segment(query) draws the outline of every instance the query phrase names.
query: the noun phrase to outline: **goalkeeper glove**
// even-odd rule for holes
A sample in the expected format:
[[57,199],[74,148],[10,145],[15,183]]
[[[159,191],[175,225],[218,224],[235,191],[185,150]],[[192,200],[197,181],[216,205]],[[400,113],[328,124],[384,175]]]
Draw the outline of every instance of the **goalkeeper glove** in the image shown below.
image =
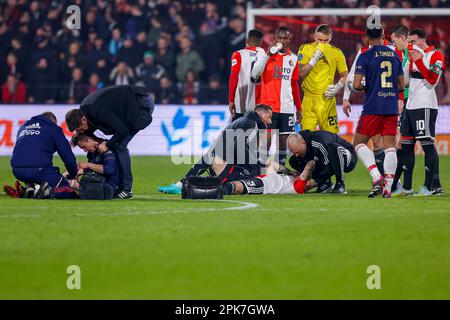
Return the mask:
[[329,85],[326,90],[324,95],[326,99],[331,99],[336,96],[336,95],[344,86],[344,84],[340,81],[334,85]]
[[318,47],[311,58],[308,63],[313,67],[314,67],[319,60],[323,58],[324,54]]

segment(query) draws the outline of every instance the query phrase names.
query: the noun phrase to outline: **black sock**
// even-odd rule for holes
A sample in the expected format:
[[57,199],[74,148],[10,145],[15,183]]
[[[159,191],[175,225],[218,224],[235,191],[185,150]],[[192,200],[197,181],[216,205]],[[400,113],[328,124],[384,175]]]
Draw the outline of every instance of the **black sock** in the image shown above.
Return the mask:
[[384,160],[385,156],[384,149],[380,149],[378,150],[373,150],[374,155],[375,159],[375,162],[379,171],[382,176],[384,176]]
[[224,195],[230,195],[234,194],[235,186],[232,182],[228,182],[224,184]]
[[397,189],[397,185],[400,178],[403,172],[403,154],[402,149],[397,149],[397,167],[394,178],[393,183],[391,190],[394,191]]
[[436,157],[436,162],[434,174],[433,178],[432,187],[434,189],[440,188],[442,187],[440,182],[439,171],[439,156],[435,147]]
[[403,158],[403,168],[404,172],[403,173],[404,177],[403,188],[407,190],[411,190],[412,188],[412,181],[413,173],[415,162],[414,146],[415,142],[414,140],[407,140],[402,142]]
[[425,182],[424,184],[430,192],[432,189],[432,184],[435,171],[436,161],[436,154],[435,150],[434,143],[428,143],[428,141],[424,141],[423,143],[422,141],[422,148],[425,154]]

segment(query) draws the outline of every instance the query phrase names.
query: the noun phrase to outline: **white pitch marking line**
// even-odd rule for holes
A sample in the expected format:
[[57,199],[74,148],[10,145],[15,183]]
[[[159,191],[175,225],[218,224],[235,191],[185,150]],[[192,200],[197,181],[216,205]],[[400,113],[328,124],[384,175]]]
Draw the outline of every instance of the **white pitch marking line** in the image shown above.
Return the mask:
[[[238,204],[239,206],[230,207],[217,209],[218,208],[193,208],[177,209],[173,210],[169,209],[156,211],[149,211],[145,212],[133,211],[117,213],[96,213],[96,215],[103,216],[123,216],[144,215],[148,215],[168,213],[175,213],[198,212],[209,212],[226,211],[245,210],[257,208],[259,204],[248,202],[239,201],[231,200],[210,200],[207,199],[203,200],[198,200],[196,201],[209,202],[225,202],[229,203]],[[22,214],[4,215],[0,214],[0,218],[38,218],[42,216],[39,214],[29,214],[31,215]],[[175,200],[179,201],[184,199],[171,199],[159,197],[155,197],[143,195],[135,196],[136,199],[142,198],[143,199],[166,200]],[[92,216],[92,214],[77,213],[79,214],[74,214],[71,216],[79,217],[83,217]],[[78,207],[72,207],[72,209],[84,209],[85,207],[76,206]]]

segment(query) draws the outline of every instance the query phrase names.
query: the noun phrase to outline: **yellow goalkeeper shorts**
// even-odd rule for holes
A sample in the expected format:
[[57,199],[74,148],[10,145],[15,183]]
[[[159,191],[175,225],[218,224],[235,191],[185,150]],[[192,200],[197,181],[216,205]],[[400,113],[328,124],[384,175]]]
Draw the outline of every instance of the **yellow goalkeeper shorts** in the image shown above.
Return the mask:
[[301,124],[302,126],[302,130],[308,130],[315,131],[318,124],[320,129],[334,133],[338,133],[339,131],[338,120],[336,108],[336,99],[326,99],[322,96],[316,95],[309,95],[305,94],[302,101],[302,119]]

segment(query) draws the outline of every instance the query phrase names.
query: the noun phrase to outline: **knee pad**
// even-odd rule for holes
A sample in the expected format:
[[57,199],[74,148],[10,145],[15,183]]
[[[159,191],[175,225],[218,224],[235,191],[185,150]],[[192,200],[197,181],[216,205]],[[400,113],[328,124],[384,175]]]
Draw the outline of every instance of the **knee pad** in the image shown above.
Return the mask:
[[219,177],[203,177],[189,176],[181,179],[182,185],[182,199],[223,199],[223,188],[222,179]]

